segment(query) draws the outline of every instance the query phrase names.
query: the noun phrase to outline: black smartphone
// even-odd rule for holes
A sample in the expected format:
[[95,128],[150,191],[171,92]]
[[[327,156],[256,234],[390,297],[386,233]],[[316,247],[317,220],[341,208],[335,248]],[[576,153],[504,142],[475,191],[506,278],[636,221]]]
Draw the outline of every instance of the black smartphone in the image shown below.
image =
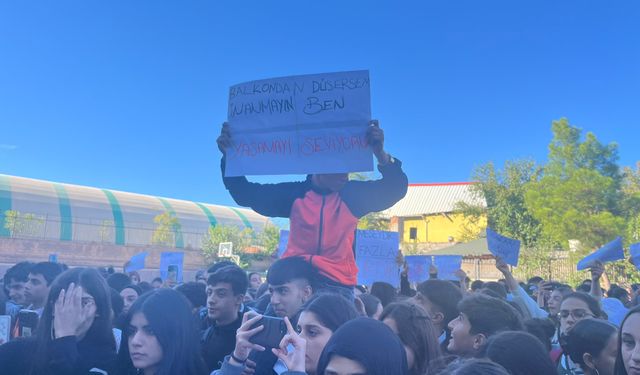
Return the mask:
[[34,335],[39,319],[37,312],[32,310],[23,309],[19,311],[17,318],[19,332],[18,333],[18,337],[28,337]]
[[262,325],[264,328],[249,339],[250,342],[260,345],[266,348],[278,348],[282,339],[287,332],[286,324],[282,318],[263,316],[260,320],[251,327],[252,329]]

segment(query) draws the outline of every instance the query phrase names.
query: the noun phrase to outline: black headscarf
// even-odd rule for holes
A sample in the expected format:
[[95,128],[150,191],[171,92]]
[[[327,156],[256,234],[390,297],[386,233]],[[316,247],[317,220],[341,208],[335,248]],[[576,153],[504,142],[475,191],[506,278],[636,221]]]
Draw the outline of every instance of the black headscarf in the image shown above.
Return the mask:
[[367,375],[408,375],[408,369],[405,351],[401,342],[391,329],[381,322],[370,318],[363,317],[347,322],[334,332],[324,349],[320,357],[317,370],[318,375],[324,374],[325,370],[333,355],[341,356],[359,362],[366,370]]

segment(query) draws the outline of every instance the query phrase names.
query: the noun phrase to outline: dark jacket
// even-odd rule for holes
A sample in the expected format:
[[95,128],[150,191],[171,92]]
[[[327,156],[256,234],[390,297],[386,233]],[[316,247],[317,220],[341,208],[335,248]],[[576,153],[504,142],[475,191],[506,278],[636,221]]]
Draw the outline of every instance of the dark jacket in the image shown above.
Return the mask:
[[[45,375],[74,375],[97,374],[101,372],[91,372],[92,369],[99,369],[110,374],[115,374],[116,351],[111,345],[103,345],[94,343],[88,340],[77,341],[74,335],[53,340],[49,348],[48,359]],[[30,374],[30,370],[34,360],[37,346],[36,340],[30,338],[15,340],[0,346],[0,374]]]
[[202,352],[208,371],[211,372],[220,368],[225,357],[233,352],[236,342],[236,331],[241,326],[243,314],[239,313],[237,318],[233,323],[223,326],[217,326],[215,323],[204,332],[202,339]]
[[225,186],[238,205],[249,207],[263,215],[271,217],[282,217],[290,219],[290,232],[287,247],[283,257],[301,256],[311,262],[321,274],[343,285],[352,286],[357,284],[357,268],[353,250],[358,219],[369,213],[380,211],[389,208],[405,196],[408,186],[408,180],[398,160],[378,168],[383,178],[373,181],[348,181],[341,191],[335,192],[319,189],[312,183],[310,175],[305,181],[274,184],[251,183],[244,177],[224,177],[225,158],[222,158],[222,173]]

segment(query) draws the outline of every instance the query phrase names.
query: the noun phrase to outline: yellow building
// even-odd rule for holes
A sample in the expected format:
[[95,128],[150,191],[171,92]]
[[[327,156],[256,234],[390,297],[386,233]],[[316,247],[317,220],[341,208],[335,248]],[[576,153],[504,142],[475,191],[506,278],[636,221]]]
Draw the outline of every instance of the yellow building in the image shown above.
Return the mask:
[[468,182],[454,183],[410,184],[406,196],[392,207],[384,212],[385,216],[390,218],[393,229],[397,229],[400,234],[403,247],[411,246],[420,252],[441,248],[467,239],[478,233],[486,227],[486,216],[475,224],[462,215],[455,213],[457,203],[462,202],[486,207],[486,202],[483,197],[478,197],[472,189],[472,183]]

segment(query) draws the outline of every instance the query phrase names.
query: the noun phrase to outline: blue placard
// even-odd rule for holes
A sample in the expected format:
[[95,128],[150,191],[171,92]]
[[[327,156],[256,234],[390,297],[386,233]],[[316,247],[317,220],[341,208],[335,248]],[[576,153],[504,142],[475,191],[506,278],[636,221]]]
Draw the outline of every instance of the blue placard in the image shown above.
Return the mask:
[[54,263],[58,263],[58,255],[55,253],[50,253],[48,259],[49,257],[49,262]]
[[366,230],[358,230],[356,234],[356,262],[359,270],[358,277],[358,284],[363,285],[370,285],[377,281],[386,282],[398,288],[400,280],[399,269],[397,262],[397,258],[399,250],[399,236],[397,232],[376,231]]
[[438,278],[444,280],[458,280],[458,277],[454,274],[461,269],[462,259],[464,257],[457,255],[440,255],[438,256],[434,256],[433,260],[434,264],[438,270]]
[[145,261],[148,254],[147,252],[141,252],[131,257],[130,260],[126,263],[124,271],[127,272],[131,272],[141,270],[145,268]]
[[160,272],[162,280],[166,280],[169,275],[169,266],[177,266],[176,280],[179,284],[183,279],[183,270],[184,252],[162,252],[160,262]]
[[632,261],[638,270],[640,270],[640,243],[633,243],[635,244],[631,244],[629,248]]
[[513,266],[517,266],[520,248],[520,241],[503,236],[488,228],[486,229],[488,250],[495,256],[499,257],[506,263]]
[[587,256],[578,262],[577,266],[577,270],[583,270],[592,267],[595,262],[599,261],[603,263],[624,259],[624,251],[621,237],[617,237],[616,239],[606,244],[597,250],[593,253]]
[[409,282],[414,283],[419,283],[429,279],[429,270],[431,263],[431,257],[426,255],[415,255],[411,256],[405,256],[404,259],[407,264],[408,270],[408,278]]
[[289,231],[287,230],[280,230],[280,235],[278,247],[277,252],[277,257],[280,259],[286,250],[288,242],[289,236]]

